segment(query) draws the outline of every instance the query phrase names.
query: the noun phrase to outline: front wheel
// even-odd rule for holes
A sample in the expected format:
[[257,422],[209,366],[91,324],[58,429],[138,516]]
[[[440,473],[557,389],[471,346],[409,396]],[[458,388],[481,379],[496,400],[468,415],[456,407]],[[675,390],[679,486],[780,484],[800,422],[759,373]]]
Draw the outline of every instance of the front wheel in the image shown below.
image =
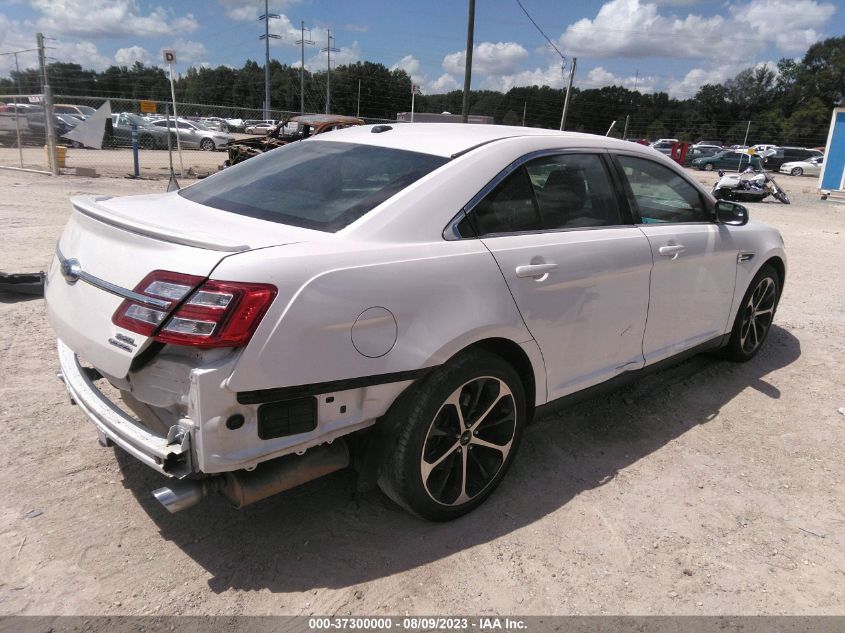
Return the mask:
[[459,357],[456,361],[433,372],[417,386],[412,386],[383,422],[395,431],[395,440],[384,460],[379,477],[379,485],[389,497],[414,514],[432,521],[447,521],[466,514],[482,503],[500,483],[515,455],[525,423],[526,411],[524,388],[516,371],[500,357],[483,351],[475,351]]
[[740,362],[748,361],[755,356],[761,347],[770,329],[778,302],[780,289],[780,282],[776,271],[770,265],[764,265],[752,281],[740,305],[725,353],[732,360]]
[[799,167],[794,167],[789,173],[793,176],[799,176],[803,175],[803,169]]
[[706,171],[712,171],[714,168],[713,164],[711,163],[706,163],[703,168]]
[[775,193],[774,192],[773,197],[778,200],[782,203],[787,205],[791,203],[787,195],[782,191],[779,191]]

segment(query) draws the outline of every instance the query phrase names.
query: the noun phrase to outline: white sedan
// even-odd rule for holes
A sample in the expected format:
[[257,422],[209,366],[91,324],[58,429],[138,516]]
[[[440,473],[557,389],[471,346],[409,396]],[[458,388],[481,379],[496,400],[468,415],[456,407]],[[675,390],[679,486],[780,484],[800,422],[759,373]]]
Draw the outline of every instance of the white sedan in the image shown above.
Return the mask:
[[800,176],[804,175],[819,176],[824,158],[823,156],[817,156],[804,161],[796,161],[784,163],[780,166],[779,171],[785,174],[789,174],[793,176]]
[[78,197],[50,268],[46,296],[49,319],[57,334],[61,374],[72,399],[93,423],[102,445],[116,444],[170,480],[153,494],[173,512],[218,490],[238,508],[352,463],[403,507],[428,520],[450,520],[475,508],[496,488],[515,456],[523,430],[540,407],[602,385],[612,386],[685,355],[720,348],[732,360],[747,361],[759,351],[771,326],[785,278],[786,258],[778,231],[748,218],[745,207],[713,198],[672,161],[646,147],[602,137],[503,125],[406,124],[353,127],[281,147],[176,192],[122,198]]

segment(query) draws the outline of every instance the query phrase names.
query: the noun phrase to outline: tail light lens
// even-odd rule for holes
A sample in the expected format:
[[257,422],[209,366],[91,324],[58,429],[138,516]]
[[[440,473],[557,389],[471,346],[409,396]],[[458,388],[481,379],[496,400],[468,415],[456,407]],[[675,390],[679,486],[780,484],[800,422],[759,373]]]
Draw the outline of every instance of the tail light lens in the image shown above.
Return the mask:
[[112,318],[116,325],[140,334],[154,337],[158,342],[201,347],[239,347],[248,342],[276,295],[278,291],[273,285],[207,280],[202,277],[164,271],[154,271],[138,284],[134,292],[168,304],[148,305],[139,300],[125,299]]

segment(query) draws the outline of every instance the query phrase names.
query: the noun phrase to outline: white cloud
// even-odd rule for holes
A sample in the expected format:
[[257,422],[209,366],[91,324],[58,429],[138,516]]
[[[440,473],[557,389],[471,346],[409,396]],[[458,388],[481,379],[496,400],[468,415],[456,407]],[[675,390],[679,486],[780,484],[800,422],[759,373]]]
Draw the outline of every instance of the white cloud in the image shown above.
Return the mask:
[[[227,16],[232,19],[238,21],[255,21],[263,12],[263,3],[252,0],[219,0],[219,4],[223,6]],[[297,0],[274,0],[269,3],[269,9],[271,13],[277,13],[284,8],[297,3]]]
[[[473,74],[477,73],[481,75],[503,75],[516,72],[520,65],[527,60],[529,53],[523,46],[514,42],[483,42],[473,47],[473,62],[472,66]],[[442,63],[443,69],[448,73],[463,75],[465,67],[465,50],[454,53],[445,56]]]
[[426,94],[441,94],[453,91],[461,87],[460,85],[455,77],[448,73],[444,73],[437,79],[423,87]]
[[343,30],[353,32],[358,32],[365,33],[369,31],[369,25],[363,24],[357,24],[351,23],[349,24],[345,24],[340,28]]
[[55,47],[50,56],[63,62],[67,62],[79,64],[82,68],[87,69],[102,70],[114,64],[111,59],[99,53],[96,45],[89,41],[75,41],[73,42],[52,42]]
[[581,88],[598,88],[606,86],[621,86],[630,90],[636,89],[638,92],[645,93],[653,92],[658,89],[659,83],[659,78],[647,75],[638,75],[620,76],[607,70],[600,65],[587,72],[585,76],[579,77],[576,73],[576,79],[575,84]]
[[[361,51],[360,46],[356,40],[351,46],[339,47],[339,52],[333,52],[331,57],[332,63],[332,68],[341,65],[355,63],[361,59]],[[326,70],[327,66],[327,53],[321,51],[305,61],[305,68],[311,72],[322,72]],[[291,65],[298,68],[300,64],[298,61]]]
[[149,64],[151,60],[151,54],[144,48],[136,45],[134,46],[119,49],[115,54],[114,58],[116,63],[120,66],[131,66],[140,61],[143,64]]
[[573,54],[595,58],[627,57],[632,58],[660,57],[714,60],[718,63],[736,59],[740,48],[745,59],[752,58],[770,44],[785,52],[799,52],[820,38],[820,30],[830,19],[835,11],[834,5],[814,0],[753,0],[728,4],[728,14],[706,17],[691,12],[683,17],[660,14],[657,3],[644,0],[611,0],[602,6],[594,19],[584,18],[568,26],[559,39],[561,45]]
[[[736,64],[724,64],[710,69],[696,68],[689,70],[682,79],[669,82],[666,90],[672,97],[685,99],[694,97],[702,86],[708,84],[721,84],[737,75],[742,68],[738,68]],[[755,64],[754,68],[766,67],[777,74],[777,64],[772,60]]]
[[427,81],[427,76],[422,70],[421,62],[411,54],[405,56],[389,68],[391,71],[399,69],[405,71],[410,77],[413,84],[420,85]]
[[176,17],[173,10],[158,6],[148,13],[144,13],[136,0],[31,0],[30,4],[33,9],[41,14],[34,24],[37,28],[54,36],[67,35],[91,38],[112,38],[124,36],[139,37],[152,37],[166,35],[182,34],[196,30],[199,24],[191,13]]
[[488,75],[482,83],[485,88],[506,92],[514,87],[523,86],[548,86],[560,89],[564,83],[563,73],[559,62],[551,62],[546,69],[538,68],[520,71],[515,73],[499,75]]
[[[208,50],[204,44],[200,42],[180,39],[176,41],[171,45],[163,48],[171,49],[175,52],[177,63],[183,63],[190,64],[198,61],[208,56]],[[161,54],[158,56],[161,58]]]

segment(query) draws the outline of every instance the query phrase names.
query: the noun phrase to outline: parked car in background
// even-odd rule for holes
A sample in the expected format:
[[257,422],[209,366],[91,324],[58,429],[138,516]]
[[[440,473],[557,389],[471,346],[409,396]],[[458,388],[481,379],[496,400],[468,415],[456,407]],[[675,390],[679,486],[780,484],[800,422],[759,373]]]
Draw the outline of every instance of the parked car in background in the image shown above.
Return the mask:
[[278,124],[264,136],[244,139],[230,143],[228,150],[229,157],[223,166],[233,165],[295,140],[302,140],[309,137],[348,127],[362,125],[364,120],[355,117],[340,115],[310,114],[295,116]]
[[206,151],[225,150],[232,137],[229,134],[210,129],[198,121],[193,121],[180,118],[178,122],[173,119],[161,119],[153,121],[152,125],[159,128],[169,129],[175,133],[178,127],[179,140],[183,148],[196,148]]
[[691,163],[691,167],[696,169],[710,171],[715,169],[736,170],[744,169],[750,166],[756,169],[761,168],[761,161],[758,156],[739,151],[724,150],[709,157],[694,158]]
[[245,133],[250,134],[265,134],[270,131],[275,127],[276,123],[271,121],[259,121],[255,122],[249,122],[245,123]]
[[673,145],[679,141],[676,139],[659,139],[659,140],[651,144],[651,147],[655,149],[661,153],[666,155],[670,155],[672,150]]
[[58,357],[64,384],[105,445],[114,444],[167,479],[154,495],[170,512],[186,508],[218,490],[238,508],[352,464],[401,506],[429,520],[452,520],[478,507],[504,478],[535,408],[694,353],[718,349],[734,361],[749,361],[762,347],[773,321],[787,271],[783,241],[777,229],[749,219],[745,206],[714,199],[678,165],[637,144],[597,136],[509,126],[407,123],[353,127],[292,143],[211,176],[177,192],[121,198],[77,197],[48,274],[45,311],[58,338]]
[[691,166],[693,160],[700,158],[706,158],[711,157],[718,153],[724,152],[723,148],[711,146],[691,146],[687,152],[684,161],[684,166]]
[[225,121],[229,132],[244,132],[245,121],[240,118],[226,118]]
[[805,161],[796,161],[783,163],[778,170],[782,173],[789,174],[793,176],[800,176],[804,175],[817,176],[820,174],[824,159],[824,156],[816,156]]
[[89,106],[68,104],[54,104],[54,113],[61,114],[67,114],[80,117],[85,120],[96,112],[95,108]]
[[107,127],[105,144],[115,146],[131,146],[132,125],[137,126],[138,140],[138,146],[143,149],[163,149],[168,147],[167,131],[153,125],[139,115],[132,113],[125,112],[112,114],[112,120],[111,133]]
[[697,146],[710,146],[723,147],[724,143],[719,140],[714,140],[702,139],[697,141],[694,145]]
[[782,164],[787,162],[804,161],[814,157],[823,156],[823,153],[817,150],[798,147],[775,147],[773,152],[767,154],[764,159],[764,167],[768,170],[778,170]]

